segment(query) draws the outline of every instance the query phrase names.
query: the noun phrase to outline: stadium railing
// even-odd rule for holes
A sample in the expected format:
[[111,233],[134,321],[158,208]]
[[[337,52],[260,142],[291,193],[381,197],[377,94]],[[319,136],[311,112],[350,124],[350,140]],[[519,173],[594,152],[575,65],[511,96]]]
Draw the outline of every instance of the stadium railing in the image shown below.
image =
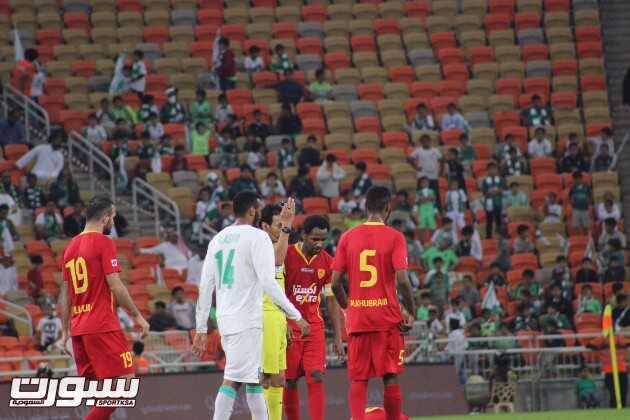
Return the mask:
[[0,298],[0,314],[5,316],[13,320],[13,321],[23,325],[28,335],[33,335],[33,326],[32,318],[29,312],[22,306],[16,304],[6,299]]
[[[86,172],[89,179],[89,187],[91,193],[103,187],[108,188],[113,202],[116,198],[115,179],[115,173],[114,166],[110,158],[98,147],[91,143],[77,132],[74,131],[69,134],[67,143],[68,153],[68,160],[72,168],[81,172]],[[103,182],[99,181],[104,178]]]
[[8,112],[13,109],[19,109],[21,114],[21,118],[25,128],[26,142],[30,144],[39,144],[47,141],[50,134],[50,122],[48,112],[35,102],[10,85],[8,84],[2,84],[2,100],[1,102],[3,118],[7,118]]
[[178,235],[181,235],[181,217],[180,210],[176,202],[160,191],[138,177],[134,177],[132,184],[132,204],[134,225],[138,227],[140,217],[148,212],[154,220],[155,234],[159,236],[165,221],[170,219],[176,227]]

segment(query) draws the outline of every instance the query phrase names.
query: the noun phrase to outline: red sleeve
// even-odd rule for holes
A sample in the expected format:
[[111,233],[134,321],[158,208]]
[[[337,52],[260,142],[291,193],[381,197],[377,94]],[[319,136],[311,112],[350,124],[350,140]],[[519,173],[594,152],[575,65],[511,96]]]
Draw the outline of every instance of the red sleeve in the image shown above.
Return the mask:
[[116,246],[113,240],[107,237],[103,237],[103,238],[97,241],[101,249],[101,259],[103,270],[103,274],[106,276],[113,273],[119,272],[121,271],[119,262],[117,258]]
[[345,234],[341,236],[338,244],[332,264],[332,271],[342,273],[346,272],[346,239],[347,235]]
[[[326,254],[326,263],[325,274],[323,278],[322,279],[322,283],[323,285],[330,284],[332,281],[332,269],[333,257],[327,253]],[[327,251],[323,251],[321,252],[325,252]]]
[[404,237],[399,231],[394,234],[393,244],[392,261],[392,265],[395,271],[404,270],[408,269],[408,261],[407,246]]

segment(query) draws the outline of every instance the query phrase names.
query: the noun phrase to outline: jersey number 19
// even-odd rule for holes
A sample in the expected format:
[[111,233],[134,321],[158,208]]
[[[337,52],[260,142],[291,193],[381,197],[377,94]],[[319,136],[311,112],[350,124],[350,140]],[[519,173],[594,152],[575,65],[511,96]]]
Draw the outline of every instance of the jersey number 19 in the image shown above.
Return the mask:
[[234,279],[233,274],[234,270],[233,265],[233,259],[235,251],[234,249],[230,249],[227,254],[227,259],[224,265],[224,255],[223,250],[217,251],[214,255],[218,268],[219,274],[219,289],[223,285],[231,289]]

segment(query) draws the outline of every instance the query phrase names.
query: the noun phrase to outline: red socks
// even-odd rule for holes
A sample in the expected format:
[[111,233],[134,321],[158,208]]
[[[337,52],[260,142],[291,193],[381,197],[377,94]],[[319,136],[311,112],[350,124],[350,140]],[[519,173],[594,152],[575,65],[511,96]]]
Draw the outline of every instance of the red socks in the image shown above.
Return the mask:
[[283,396],[283,401],[284,409],[287,420],[300,420],[300,410],[299,395],[297,387],[291,388],[285,385]]
[[367,381],[352,381],[350,386],[349,397],[350,408],[352,420],[364,420],[367,396]]
[[116,407],[93,407],[88,413],[84,420],[109,420],[111,415],[115,411]]
[[307,383],[308,397],[308,404],[310,420],[323,420],[324,418],[325,395],[324,394],[324,385],[322,381],[317,382]]
[[402,403],[400,385],[397,383],[390,383],[384,387],[384,408],[386,412],[386,420],[400,420],[402,409]]

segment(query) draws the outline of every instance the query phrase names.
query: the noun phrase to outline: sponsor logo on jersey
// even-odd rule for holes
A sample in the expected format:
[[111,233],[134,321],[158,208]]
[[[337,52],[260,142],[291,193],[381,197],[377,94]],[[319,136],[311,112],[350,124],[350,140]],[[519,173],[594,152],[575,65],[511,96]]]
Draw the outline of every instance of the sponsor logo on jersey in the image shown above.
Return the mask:
[[111,266],[113,267],[117,267],[118,265],[118,260],[116,259],[112,259],[111,262]]
[[319,297],[317,291],[317,287],[316,283],[314,283],[307,287],[299,285],[294,285],[292,289],[294,297],[296,302],[300,304],[310,303],[314,303],[318,302]]

